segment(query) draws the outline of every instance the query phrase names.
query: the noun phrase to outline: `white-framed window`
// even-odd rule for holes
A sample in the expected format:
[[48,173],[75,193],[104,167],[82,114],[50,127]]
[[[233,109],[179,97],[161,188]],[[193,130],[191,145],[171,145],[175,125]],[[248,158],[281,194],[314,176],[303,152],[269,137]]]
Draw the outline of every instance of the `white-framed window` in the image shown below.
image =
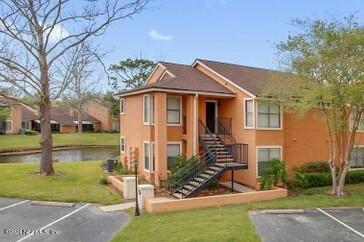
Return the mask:
[[125,137],[120,137],[120,152],[124,154],[125,154],[126,150],[126,148]]
[[148,172],[152,172],[154,171],[155,163],[155,147],[154,142],[144,141],[143,146],[143,162],[144,170]]
[[170,142],[168,143],[167,144],[167,169],[170,170],[174,165],[175,158],[182,153],[182,143],[180,142]]
[[123,114],[125,113],[125,99],[124,98],[120,98],[120,114],[124,115]]
[[150,94],[148,94],[143,96],[143,121],[145,125],[149,125],[150,123],[150,113],[151,115],[150,106],[151,106],[150,103]]
[[257,147],[257,152],[256,157],[257,155],[257,176],[261,176],[262,172],[267,168],[268,164],[269,161],[273,159],[282,159],[282,147],[274,146],[270,146],[272,147]]
[[148,142],[144,142],[143,145],[143,158],[144,170],[149,171],[150,171],[150,156],[151,158],[150,149],[150,143]]
[[364,146],[357,146],[355,147],[354,147],[350,157],[350,167],[353,168],[364,168]]
[[257,126],[258,128],[267,129],[280,129],[282,124],[281,123],[282,114],[281,111],[281,106],[279,103],[273,102],[257,102]]
[[182,119],[181,115],[182,111],[182,97],[180,96],[167,96],[167,124],[170,125],[182,125]]
[[247,128],[254,128],[254,120],[255,122],[254,115],[254,100],[252,99],[244,99],[244,109],[245,115],[244,120],[244,127]]

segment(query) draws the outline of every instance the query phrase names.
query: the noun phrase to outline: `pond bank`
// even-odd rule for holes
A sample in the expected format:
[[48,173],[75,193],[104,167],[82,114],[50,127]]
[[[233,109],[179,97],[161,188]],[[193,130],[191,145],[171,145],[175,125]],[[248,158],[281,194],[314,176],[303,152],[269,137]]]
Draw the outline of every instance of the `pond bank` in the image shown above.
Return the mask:
[[[31,148],[22,148],[4,149],[0,149],[0,156],[17,155],[32,154],[36,154],[41,153],[41,149],[39,148],[33,148],[29,147]],[[54,145],[52,150],[54,151],[67,150],[77,149],[88,148],[106,148],[113,147],[117,149],[118,145],[89,145],[85,144],[87,145]]]

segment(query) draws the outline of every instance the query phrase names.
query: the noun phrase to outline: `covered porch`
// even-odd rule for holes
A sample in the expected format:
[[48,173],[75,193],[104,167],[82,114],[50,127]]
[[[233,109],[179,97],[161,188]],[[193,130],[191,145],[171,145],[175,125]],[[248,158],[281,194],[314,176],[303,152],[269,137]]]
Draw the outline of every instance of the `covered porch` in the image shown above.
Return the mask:
[[[233,113],[229,112],[232,108],[234,98],[237,97],[233,94],[222,94],[192,93],[156,92],[152,94],[153,98],[153,103],[156,108],[151,108],[154,112],[153,141],[154,139],[154,179],[156,186],[168,178],[168,172],[173,165],[173,158],[177,153],[185,155],[189,159],[196,159],[200,165],[199,167],[191,167],[191,173],[195,173],[195,176],[214,166],[215,173],[210,172],[211,176],[209,179],[216,179],[227,171],[231,171],[231,181],[234,181],[234,170],[248,169],[248,146],[237,142],[232,135]],[[180,142],[180,148],[178,153],[168,148]],[[191,178],[191,174],[186,174],[186,180],[180,184],[187,183]]]

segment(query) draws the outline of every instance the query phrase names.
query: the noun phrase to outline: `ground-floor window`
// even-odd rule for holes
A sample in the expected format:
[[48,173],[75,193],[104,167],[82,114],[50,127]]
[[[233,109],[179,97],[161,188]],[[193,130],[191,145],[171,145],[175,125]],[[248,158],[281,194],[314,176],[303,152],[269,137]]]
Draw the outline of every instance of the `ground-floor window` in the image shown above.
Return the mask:
[[124,154],[125,154],[126,147],[125,142],[125,137],[121,137],[120,140],[120,152]]
[[150,143],[146,141],[143,145],[143,156],[144,170],[150,172],[154,171],[155,162],[154,147],[155,147],[153,142],[151,143]]
[[262,172],[267,168],[268,164],[269,161],[273,159],[281,159],[281,147],[261,147],[257,149],[257,175],[260,176],[261,176]]
[[181,143],[168,143],[167,146],[167,166],[168,170],[171,170],[174,164],[175,158],[176,156],[180,155],[182,151],[181,148]]
[[2,133],[11,132],[12,130],[12,122],[10,121],[0,121],[0,133]]
[[350,167],[353,168],[363,168],[364,166],[364,146],[359,146],[361,147],[354,147],[351,156],[350,163]]
[[22,129],[24,129],[29,130],[30,128],[30,122],[28,121],[22,121],[22,125],[21,123],[22,127]]

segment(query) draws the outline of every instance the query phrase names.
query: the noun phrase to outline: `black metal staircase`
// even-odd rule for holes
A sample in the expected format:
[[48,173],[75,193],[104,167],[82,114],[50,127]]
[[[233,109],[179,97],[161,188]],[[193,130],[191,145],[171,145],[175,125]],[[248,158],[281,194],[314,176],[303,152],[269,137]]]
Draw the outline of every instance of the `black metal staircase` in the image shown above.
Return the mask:
[[[170,184],[168,185],[172,195],[180,199],[192,196],[204,189],[221,176],[226,170],[247,169],[248,165],[247,160],[247,145],[243,144],[235,144],[237,143],[227,144],[220,138],[219,131],[213,135],[200,119],[199,124],[199,141],[202,152],[198,155],[191,158],[185,167],[175,173],[171,180]],[[228,137],[227,130],[223,134]],[[236,154],[245,154],[240,156]]]

